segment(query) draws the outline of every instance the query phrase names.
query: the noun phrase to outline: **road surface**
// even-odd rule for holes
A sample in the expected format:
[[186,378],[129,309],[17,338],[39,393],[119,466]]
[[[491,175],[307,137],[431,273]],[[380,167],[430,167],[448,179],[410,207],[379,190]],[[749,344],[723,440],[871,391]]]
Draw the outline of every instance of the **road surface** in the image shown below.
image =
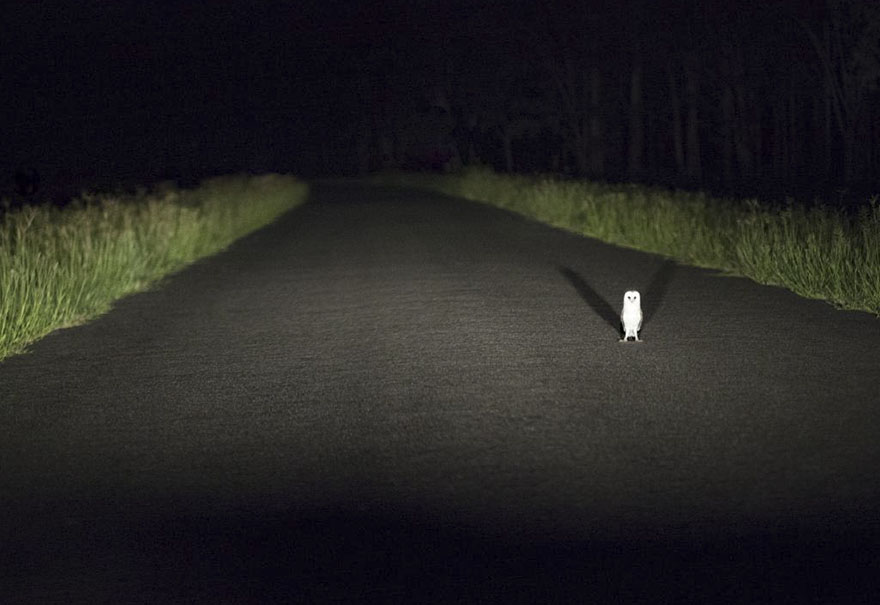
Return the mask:
[[[880,555],[880,322],[869,314],[839,311],[822,302],[568,234],[486,206],[413,191],[319,182],[309,203],[212,258],[196,263],[151,291],[124,299],[107,315],[87,325],[54,333],[23,355],[0,363],[0,601],[7,603],[526,602],[870,602],[876,595]],[[618,343],[617,313],[627,289],[641,290],[645,315],[641,343]]]

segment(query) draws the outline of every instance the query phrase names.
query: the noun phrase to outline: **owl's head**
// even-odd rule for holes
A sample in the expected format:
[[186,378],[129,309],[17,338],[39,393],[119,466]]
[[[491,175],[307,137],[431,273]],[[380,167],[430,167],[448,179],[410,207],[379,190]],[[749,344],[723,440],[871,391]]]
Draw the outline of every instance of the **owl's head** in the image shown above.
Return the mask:
[[640,292],[633,290],[627,291],[624,295],[624,305],[640,305]]

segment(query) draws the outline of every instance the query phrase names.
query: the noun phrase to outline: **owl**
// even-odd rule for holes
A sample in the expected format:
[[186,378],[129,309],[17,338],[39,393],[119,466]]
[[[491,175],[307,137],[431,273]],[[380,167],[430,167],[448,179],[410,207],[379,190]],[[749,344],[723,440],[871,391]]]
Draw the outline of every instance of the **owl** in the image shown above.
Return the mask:
[[625,292],[621,314],[621,324],[624,334],[622,342],[628,341],[630,336],[636,341],[639,342],[638,331],[641,329],[643,316],[640,301],[640,292],[632,290]]

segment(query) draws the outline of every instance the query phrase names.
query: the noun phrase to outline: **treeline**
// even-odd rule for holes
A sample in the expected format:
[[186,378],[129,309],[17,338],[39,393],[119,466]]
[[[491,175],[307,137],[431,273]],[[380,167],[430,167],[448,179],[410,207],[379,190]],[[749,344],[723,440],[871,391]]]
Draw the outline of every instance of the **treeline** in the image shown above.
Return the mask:
[[630,181],[771,195],[876,191],[880,179],[880,3],[839,0],[808,2],[712,2],[627,0],[600,7],[590,2],[534,3],[527,9],[502,11],[473,5],[456,15],[457,27],[422,24],[388,37],[381,46],[370,39],[348,54],[348,72],[341,72],[328,92],[340,103],[326,110],[325,122],[347,126],[329,128],[322,144],[325,164],[345,156],[362,171],[386,167],[446,168],[460,164],[484,164],[508,172],[550,172],[607,181]]

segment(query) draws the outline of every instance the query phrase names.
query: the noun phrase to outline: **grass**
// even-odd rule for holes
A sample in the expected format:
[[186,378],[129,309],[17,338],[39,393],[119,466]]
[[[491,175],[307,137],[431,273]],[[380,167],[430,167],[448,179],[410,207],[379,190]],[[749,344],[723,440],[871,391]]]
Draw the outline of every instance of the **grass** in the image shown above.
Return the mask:
[[257,177],[225,177],[209,180],[193,191],[167,190],[152,193],[142,192],[131,195],[84,195],[67,208],[28,207],[0,215],[0,359],[23,352],[28,345],[57,329],[81,324],[106,312],[119,297],[147,289],[158,280],[200,258],[214,254],[242,236],[268,224],[284,212],[306,201],[308,186],[288,176],[266,175]]
[[380,175],[374,181],[433,190],[503,208],[553,226],[618,245],[663,255],[688,264],[721,270],[730,274],[746,276],[760,283],[783,286],[804,297],[826,300],[841,308],[863,310],[880,316],[880,208],[875,197],[856,217],[828,207],[804,207],[791,204],[782,209],[761,205],[758,201],[711,198],[702,193],[671,191],[640,186],[563,181],[542,177],[500,175],[485,169],[470,169],[458,174],[445,175],[401,173]]

